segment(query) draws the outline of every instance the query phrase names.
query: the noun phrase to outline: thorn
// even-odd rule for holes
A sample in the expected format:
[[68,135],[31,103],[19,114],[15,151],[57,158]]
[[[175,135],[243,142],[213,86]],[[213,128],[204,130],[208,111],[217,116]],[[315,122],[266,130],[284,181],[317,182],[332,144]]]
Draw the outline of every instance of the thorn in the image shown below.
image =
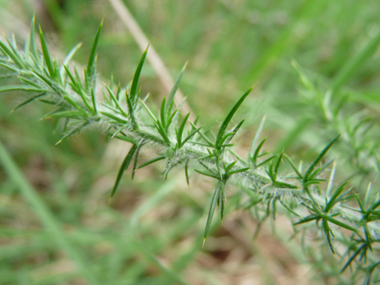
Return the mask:
[[206,237],[203,239],[202,247],[203,249],[205,244],[206,238]]
[[57,145],[61,143],[63,141],[61,140],[59,141],[54,145]]
[[108,201],[108,205],[111,205],[112,199],[114,197],[110,196]]

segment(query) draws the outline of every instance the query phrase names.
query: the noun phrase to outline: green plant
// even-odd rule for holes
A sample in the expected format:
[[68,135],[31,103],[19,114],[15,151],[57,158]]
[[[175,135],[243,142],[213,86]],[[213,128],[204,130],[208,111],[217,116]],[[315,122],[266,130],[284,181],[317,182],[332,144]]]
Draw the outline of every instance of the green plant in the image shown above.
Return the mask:
[[[114,195],[124,171],[132,164],[132,179],[137,170],[158,161],[163,161],[165,168],[163,175],[165,180],[174,167],[183,167],[188,182],[189,172],[193,170],[198,173],[216,180],[216,186],[211,198],[204,234],[204,241],[210,230],[215,212],[218,206],[221,220],[224,218],[226,198],[225,192],[227,185],[236,185],[243,195],[238,206],[253,212],[260,221],[273,217],[279,212],[287,212],[294,223],[296,233],[305,232],[308,228],[323,233],[331,252],[340,257],[342,264],[341,271],[346,272],[349,266],[353,269],[346,282],[356,282],[364,278],[367,283],[378,278],[379,272],[376,270],[379,264],[377,258],[380,228],[378,224],[380,200],[370,200],[371,185],[363,201],[347,187],[347,181],[337,187],[333,187],[334,167],[330,179],[325,180],[325,172],[333,164],[333,160],[325,162],[326,154],[340,136],[334,138],[307,167],[300,165],[296,166],[290,158],[283,152],[269,156],[261,151],[266,139],[259,141],[261,126],[256,134],[247,158],[242,158],[233,151],[232,141],[243,125],[244,119],[230,129],[234,116],[252,89],[244,93],[232,108],[214,134],[212,130],[204,131],[198,124],[198,120],[191,122],[188,114],[182,116],[174,104],[174,99],[183,71],[179,74],[173,89],[168,97],[163,99],[157,115],[147,105],[147,97],[141,100],[138,85],[147,50],[143,54],[130,85],[126,87],[114,86],[113,82],[103,90],[99,90],[96,71],[96,51],[102,27],[100,24],[93,44],[83,78],[75,66],[71,70],[69,62],[80,46],[74,47],[61,66],[50,55],[41,28],[39,34],[42,52],[38,53],[33,20],[29,37],[23,52],[19,52],[15,41],[0,42],[0,64],[6,71],[4,76],[20,79],[20,84],[0,86],[0,92],[19,91],[27,92],[29,98],[17,106],[15,110],[33,101],[38,101],[52,106],[53,110],[43,117],[56,120],[57,124],[63,120],[64,134],[59,142],[81,132],[89,126],[98,126],[106,129],[107,136],[128,142],[132,145],[120,168],[110,199]],[[158,156],[138,166],[139,152],[146,147],[157,149]],[[295,174],[285,175],[280,169],[284,159],[288,162]],[[346,252],[336,251],[337,243],[345,246]],[[100,101],[97,97],[99,93],[103,94],[104,101]],[[301,224],[310,226],[299,229]]]

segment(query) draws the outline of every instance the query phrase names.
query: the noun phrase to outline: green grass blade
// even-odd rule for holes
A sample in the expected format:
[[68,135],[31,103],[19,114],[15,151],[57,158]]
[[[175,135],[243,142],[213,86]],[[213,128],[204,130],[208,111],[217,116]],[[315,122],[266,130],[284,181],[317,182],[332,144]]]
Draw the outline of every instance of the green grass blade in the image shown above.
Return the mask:
[[357,54],[349,59],[345,65],[344,65],[336,76],[331,84],[331,88],[334,93],[339,91],[340,88],[358,71],[359,71],[361,66],[363,66],[366,61],[373,55],[380,43],[380,31],[378,31],[376,35],[371,39],[368,42],[362,50]]
[[66,253],[76,264],[80,273],[92,284],[102,284],[101,280],[94,270],[92,270],[90,261],[83,255],[80,249],[75,247],[68,239],[59,222],[54,216],[50,210],[25,178],[1,142],[0,143],[0,163],[8,176],[19,189],[21,193],[30,205],[45,227],[51,235],[51,242],[56,242],[59,247],[63,249]]

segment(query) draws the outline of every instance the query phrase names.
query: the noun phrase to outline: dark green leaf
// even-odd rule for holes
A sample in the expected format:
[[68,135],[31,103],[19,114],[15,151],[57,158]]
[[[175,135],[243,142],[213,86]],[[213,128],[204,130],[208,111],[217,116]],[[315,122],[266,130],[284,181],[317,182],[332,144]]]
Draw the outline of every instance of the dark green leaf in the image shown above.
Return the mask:
[[246,168],[242,168],[235,170],[234,170],[228,173],[231,175],[238,173],[244,172],[250,169],[250,167],[244,167]]
[[137,145],[133,145],[132,147],[127,154],[124,160],[123,161],[118,173],[114,186],[110,195],[110,202],[115,193],[119,184],[121,179],[124,172],[128,167],[138,147]]
[[267,138],[264,138],[259,144],[254,152],[253,156],[250,157],[250,159],[254,167],[256,167],[258,156],[259,158],[259,153],[261,149]]
[[87,66],[86,77],[86,82],[87,90],[88,90],[92,87],[95,89],[95,86],[92,86],[93,79],[96,75],[96,51],[99,39],[103,24],[103,19],[99,26],[95,37],[93,43],[89,57]]
[[329,226],[327,221],[325,220],[323,220],[323,230],[324,230],[327,241],[328,244],[333,254],[335,254],[335,252],[334,248],[332,244],[332,237],[333,235],[331,230]]
[[318,156],[312,163],[307,170],[304,176],[304,181],[305,183],[308,179],[310,174],[311,174],[315,167],[322,159],[335,142],[340,136],[341,135],[338,135],[324,148]]
[[3,50],[4,52],[4,54],[8,55],[12,60],[19,68],[23,68],[24,66],[20,58],[1,41],[0,42],[0,50]]
[[141,140],[139,143],[138,148],[137,148],[134,162],[133,167],[131,178],[133,181],[135,173],[135,172],[137,168],[138,159],[139,155],[141,149],[145,143],[145,141]]
[[223,144],[222,140],[225,134],[225,132],[228,126],[234,115],[244,100],[249,94],[253,88],[252,86],[247,92],[242,95],[238,101],[231,110],[225,119],[220,127],[217,135],[216,142],[215,144],[216,148],[221,148],[219,147]]
[[[249,157],[253,157],[254,155],[254,149],[261,133],[265,122],[266,116],[263,116],[263,117],[260,123],[258,130],[257,130],[254,138],[251,145],[249,153]],[[261,147],[262,146],[258,147],[260,149]],[[266,140],[265,138],[264,142]],[[256,150],[257,152],[257,147]],[[263,142],[262,143],[263,145]]]
[[211,226],[212,221],[216,206],[219,198],[221,187],[221,185],[219,185],[223,182],[219,182],[214,192],[212,197],[210,206],[207,219],[206,225],[204,233],[204,237],[203,246],[207,237],[209,230]]
[[324,210],[326,213],[330,211],[330,210],[334,205],[337,201],[338,197],[342,192],[343,191],[345,186],[347,185],[348,181],[347,181],[344,183],[336,190],[331,198],[327,204]]
[[57,145],[63,141],[64,140],[68,138],[77,133],[78,133],[90,123],[86,121],[87,122],[84,122],[77,127],[71,130],[62,137],[56,144]]
[[164,155],[160,156],[159,156],[144,163],[138,167],[136,168],[139,169],[140,169],[155,162],[165,159],[167,157]]
[[187,160],[185,166],[185,173],[187,185],[189,186],[189,179],[188,168],[189,160]]
[[39,31],[41,47],[44,59],[50,75],[53,79],[56,78],[56,71],[51,60],[51,58],[48,49],[47,44],[44,37],[41,27],[40,27]]
[[72,49],[66,57],[61,68],[60,69],[60,73],[63,80],[65,75],[65,66],[68,66],[72,58],[80,47],[82,46],[82,43],[79,43]]
[[212,173],[208,173],[195,169],[193,170],[203,175],[211,177],[217,179],[221,178],[220,177]]
[[10,86],[4,86],[0,87],[0,94],[1,92],[16,91],[21,91],[38,92],[43,92],[47,91],[40,88],[33,87],[26,85],[16,85],[12,86],[12,85]]
[[301,173],[300,173],[296,167],[293,162],[288,155],[284,154],[291,166],[299,178],[299,179],[303,179],[303,177]]
[[18,105],[14,108],[13,108],[11,112],[13,112],[29,103],[35,100],[36,99],[40,98],[46,95],[45,91],[44,93],[41,93],[32,97]]
[[138,96],[137,89],[138,83],[141,72],[144,62],[146,58],[147,53],[149,46],[148,46],[144,52],[140,60],[136,70],[134,76],[131,86],[130,97],[131,95],[132,103],[135,105],[137,102],[137,94]]
[[190,115],[190,113],[188,113],[184,118],[181,123],[177,132],[176,131],[177,141],[178,148],[181,148],[182,146],[182,136],[185,125]]

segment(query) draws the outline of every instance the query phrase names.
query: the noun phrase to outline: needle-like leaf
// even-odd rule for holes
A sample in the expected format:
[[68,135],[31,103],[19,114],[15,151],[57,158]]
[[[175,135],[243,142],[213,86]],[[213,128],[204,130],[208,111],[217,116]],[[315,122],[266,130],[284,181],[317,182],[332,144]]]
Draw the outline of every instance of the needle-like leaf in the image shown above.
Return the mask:
[[133,158],[134,155],[138,147],[137,145],[133,145],[127,154],[125,158],[122,163],[117,176],[114,186],[110,195],[109,202],[110,202],[116,191],[121,179],[124,172],[128,167]]
[[215,145],[217,149],[220,149],[222,144],[223,144],[223,140],[222,140],[225,134],[226,130],[228,126],[235,114],[238,109],[243,102],[244,100],[249,94],[253,88],[254,87],[252,87],[242,95],[238,101],[231,110],[226,117],[220,127],[218,132],[216,140]]

